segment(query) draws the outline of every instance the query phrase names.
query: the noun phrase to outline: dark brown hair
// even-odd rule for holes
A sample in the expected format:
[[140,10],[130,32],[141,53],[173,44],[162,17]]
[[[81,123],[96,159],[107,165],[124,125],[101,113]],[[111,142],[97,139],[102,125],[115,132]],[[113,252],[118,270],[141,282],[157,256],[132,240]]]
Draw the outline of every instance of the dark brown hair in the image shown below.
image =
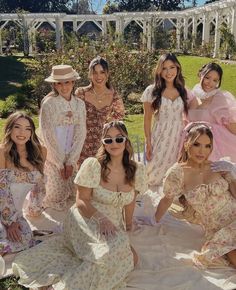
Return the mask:
[[203,65],[201,69],[199,70],[198,75],[198,76],[202,78],[201,83],[202,86],[202,82],[205,77],[208,73],[212,71],[216,71],[218,73],[219,77],[219,83],[217,87],[218,89],[221,85],[223,73],[223,71],[221,67],[216,63],[213,62]]
[[[136,168],[137,170],[136,162],[132,160],[133,154],[133,149],[130,141],[128,137],[128,133],[124,123],[121,121],[112,121],[110,122],[105,124],[103,128],[102,137],[103,138],[105,137],[107,133],[110,128],[115,128],[121,132],[122,136],[126,137],[125,146],[125,150],[124,150],[122,162],[125,169],[125,182],[128,184],[132,185],[134,184],[135,176]],[[106,182],[108,181],[108,176],[110,172],[110,169],[108,168],[108,164],[111,159],[109,154],[105,149],[104,145],[102,144],[98,151],[97,156],[97,158],[101,165],[101,175],[102,179]]]
[[176,57],[173,53],[166,53],[168,54],[164,54],[159,58],[154,74],[154,88],[152,93],[154,98],[155,98],[152,104],[154,111],[158,111],[160,109],[162,93],[166,87],[166,85],[165,81],[161,76],[162,71],[164,62],[169,60],[173,62],[176,65],[177,69],[177,75],[174,81],[174,87],[178,90],[179,94],[182,99],[184,106],[184,110],[186,114],[188,113],[187,96],[187,92],[185,88],[185,82],[182,74],[182,70],[181,65]]

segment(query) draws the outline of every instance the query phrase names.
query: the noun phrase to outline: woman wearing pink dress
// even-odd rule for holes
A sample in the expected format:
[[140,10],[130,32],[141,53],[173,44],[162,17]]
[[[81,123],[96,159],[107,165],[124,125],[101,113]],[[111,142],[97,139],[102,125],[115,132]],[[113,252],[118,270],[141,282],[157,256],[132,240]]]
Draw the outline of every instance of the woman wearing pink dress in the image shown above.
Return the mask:
[[226,156],[230,157],[231,161],[236,162],[236,101],[233,95],[226,91],[221,91],[220,88],[223,72],[221,67],[215,63],[208,63],[201,68],[199,72],[200,83],[195,86],[192,91],[193,95],[199,98],[201,102],[197,108],[189,110],[188,118],[190,122],[201,121],[208,122],[212,130],[214,137],[214,146],[210,158],[210,160],[214,161]]

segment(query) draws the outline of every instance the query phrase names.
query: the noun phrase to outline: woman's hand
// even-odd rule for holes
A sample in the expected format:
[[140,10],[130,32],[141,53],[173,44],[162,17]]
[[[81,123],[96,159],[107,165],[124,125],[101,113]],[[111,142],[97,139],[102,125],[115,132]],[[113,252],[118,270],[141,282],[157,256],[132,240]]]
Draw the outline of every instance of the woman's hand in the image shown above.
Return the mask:
[[10,241],[15,242],[20,242],[22,241],[22,237],[21,230],[22,230],[21,225],[17,222],[13,222],[11,225],[6,228],[7,233],[7,237]]
[[99,231],[100,235],[105,237],[106,240],[108,240],[116,236],[117,229],[113,223],[105,216],[101,213],[97,211],[96,211],[91,218],[92,219],[94,219],[97,223],[99,227]]
[[145,225],[155,226],[159,223],[156,220],[154,215],[152,216],[138,216],[135,218],[138,224]]
[[211,170],[214,172],[219,172],[230,173],[232,179],[235,180],[236,180],[236,164],[226,160],[220,160],[211,163]]
[[150,161],[152,158],[152,147],[151,143],[146,143],[146,157],[147,161]]

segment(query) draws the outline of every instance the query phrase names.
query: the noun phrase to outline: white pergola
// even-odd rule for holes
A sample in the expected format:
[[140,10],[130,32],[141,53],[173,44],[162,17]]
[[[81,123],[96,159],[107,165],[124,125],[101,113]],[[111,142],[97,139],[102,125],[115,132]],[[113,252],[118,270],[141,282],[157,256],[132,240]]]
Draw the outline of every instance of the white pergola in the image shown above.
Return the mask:
[[70,21],[73,25],[73,31],[77,32],[87,22],[93,22],[99,29],[104,36],[108,35],[108,31],[107,27],[109,22],[114,22],[117,36],[122,36],[126,27],[133,21],[139,25],[143,32],[143,45],[149,50],[153,50],[153,39],[154,29],[162,25],[167,21],[172,24],[176,32],[176,50],[180,50],[181,46],[181,42],[186,41],[191,34],[193,40],[196,35],[198,26],[202,23],[202,44],[207,44],[210,40],[210,30],[214,32],[214,58],[218,55],[220,44],[220,26],[224,23],[228,26],[236,41],[236,0],[223,0],[202,6],[179,11],[157,12],[148,12],[116,13],[108,15],[69,15],[61,13],[46,13],[24,14],[0,14],[0,55],[2,52],[2,39],[1,35],[4,28],[10,22],[14,22],[22,29],[24,37],[24,50],[33,53],[33,44],[35,32],[44,22],[49,23],[56,32],[56,45],[57,49],[61,49],[63,38],[63,24]]

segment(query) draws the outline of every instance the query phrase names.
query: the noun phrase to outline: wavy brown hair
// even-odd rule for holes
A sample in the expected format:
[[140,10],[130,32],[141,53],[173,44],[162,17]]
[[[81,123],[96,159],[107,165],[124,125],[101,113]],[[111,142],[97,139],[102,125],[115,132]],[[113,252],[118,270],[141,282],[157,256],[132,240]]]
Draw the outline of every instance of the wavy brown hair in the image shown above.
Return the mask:
[[152,105],[154,111],[159,111],[161,105],[162,99],[161,99],[163,91],[165,90],[166,86],[165,80],[161,77],[162,70],[163,68],[164,62],[168,61],[168,60],[173,62],[176,65],[177,69],[177,75],[175,79],[174,80],[174,87],[178,90],[179,94],[182,99],[184,106],[184,110],[186,114],[188,113],[187,96],[187,92],[185,88],[185,83],[184,78],[182,74],[182,69],[181,65],[176,57],[173,53],[168,53],[160,56],[156,67],[154,73],[154,86],[152,94],[154,98]]
[[[121,135],[125,137],[126,137],[125,146],[122,162],[125,170],[125,182],[133,187],[135,179],[135,175],[137,167],[136,162],[132,160],[133,156],[133,149],[130,141],[128,137],[128,133],[124,123],[121,121],[112,121],[110,122],[105,124],[103,128],[102,137],[104,139],[107,134],[108,130],[111,128],[115,128],[120,131]],[[101,175],[102,179],[106,182],[108,181],[108,176],[111,170],[109,169],[108,164],[111,160],[110,155],[105,149],[104,145],[102,144],[98,151],[97,156],[96,156],[101,165]]]
[[4,136],[2,144],[3,144],[5,153],[5,158],[15,165],[15,167],[21,169],[28,170],[28,168],[22,166],[20,162],[20,157],[17,148],[16,144],[12,141],[11,136],[12,131],[15,124],[18,119],[23,118],[29,121],[31,129],[31,137],[26,143],[27,160],[38,170],[43,173],[44,160],[43,159],[42,147],[37,136],[35,132],[35,126],[33,121],[30,116],[23,112],[15,112],[9,116],[5,125],[4,130]]

